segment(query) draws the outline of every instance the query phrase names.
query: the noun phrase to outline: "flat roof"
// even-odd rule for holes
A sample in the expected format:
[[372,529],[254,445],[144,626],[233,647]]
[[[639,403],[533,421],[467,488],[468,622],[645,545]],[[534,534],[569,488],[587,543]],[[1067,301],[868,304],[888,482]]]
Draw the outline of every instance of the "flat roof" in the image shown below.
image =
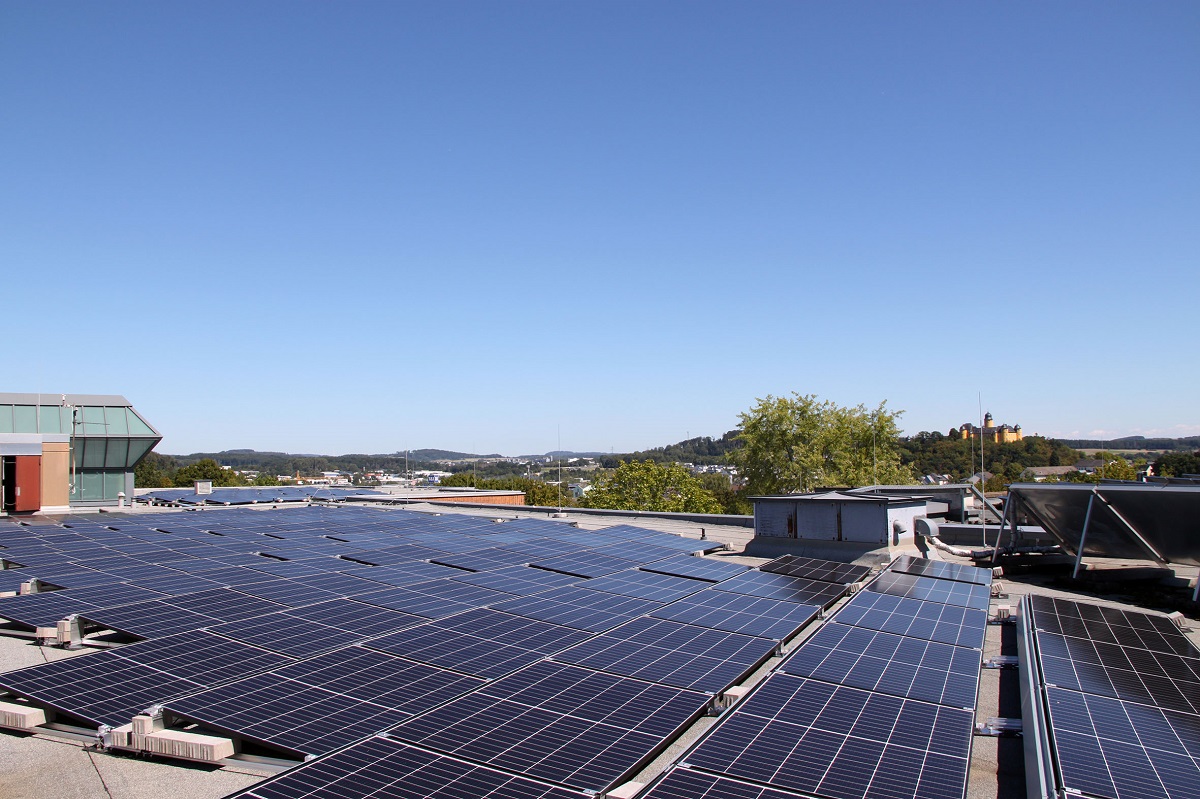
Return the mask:
[[131,403],[124,397],[120,395],[79,394],[45,393],[0,393],[0,404],[33,405],[60,405],[64,398],[68,404],[89,406],[132,407]]

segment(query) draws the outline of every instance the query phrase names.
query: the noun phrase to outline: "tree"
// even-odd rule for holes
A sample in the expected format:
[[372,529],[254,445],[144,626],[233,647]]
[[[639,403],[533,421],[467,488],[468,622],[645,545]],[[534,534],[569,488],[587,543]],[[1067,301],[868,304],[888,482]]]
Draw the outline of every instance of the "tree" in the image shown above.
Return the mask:
[[1178,477],[1188,474],[1200,474],[1200,450],[1193,453],[1173,452],[1160,455],[1154,463],[1154,472],[1157,476],[1172,477]]
[[567,488],[521,477],[489,478],[477,478],[473,473],[468,471],[455,474],[441,479],[439,485],[445,487],[470,487],[485,490],[513,490],[525,492],[525,505],[547,507],[570,506],[574,504],[572,496]]
[[711,493],[722,507],[722,512],[727,514],[744,515],[751,515],[753,511],[753,506],[732,484],[728,476],[724,474],[708,472],[698,475],[698,479],[702,487]]
[[202,459],[194,463],[180,469],[175,474],[174,480],[177,487],[190,487],[195,480],[212,480],[214,487],[225,487],[243,485],[244,481],[233,469],[223,469],[214,459]]
[[911,468],[901,465],[897,419],[903,411],[889,412],[884,401],[876,409],[868,411],[865,406],[841,407],[830,401],[819,401],[816,395],[804,395],[794,392],[791,398],[766,396],[747,412],[740,414],[742,447],[731,452],[729,457],[746,481],[746,495],[762,495],[808,491],[823,486],[858,486],[872,484],[911,484],[915,482]]
[[264,472],[260,472],[255,478],[252,485],[259,486],[276,486],[280,485],[278,478],[274,475]]
[[623,462],[614,470],[596,478],[591,489],[580,502],[583,507],[628,510],[699,513],[722,513],[721,505],[711,493],[704,489],[698,480],[679,464],[665,465],[646,460]]
[[135,466],[134,471],[135,486],[141,488],[161,488],[172,487],[174,483],[173,476],[176,466],[174,458],[150,452]]

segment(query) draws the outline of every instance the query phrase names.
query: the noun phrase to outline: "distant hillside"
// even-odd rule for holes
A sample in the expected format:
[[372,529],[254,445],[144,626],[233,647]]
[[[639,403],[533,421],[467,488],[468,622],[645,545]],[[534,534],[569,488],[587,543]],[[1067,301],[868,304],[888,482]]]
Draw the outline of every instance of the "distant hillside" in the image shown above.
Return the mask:
[[1194,436],[1178,438],[1147,438],[1143,436],[1129,436],[1110,440],[1079,440],[1061,439],[1063,443],[1075,449],[1104,449],[1116,451],[1120,450],[1181,451],[1194,451],[1200,449],[1200,436]]
[[707,465],[726,463],[728,453],[742,446],[737,440],[740,430],[733,430],[716,439],[709,437],[698,437],[661,447],[631,453],[613,454],[600,454],[601,465],[612,469],[621,461],[639,461],[648,460],[664,463],[680,462]]
[[[437,461],[447,461],[480,458],[493,459],[505,457],[497,453],[482,455],[436,449],[419,449],[409,451],[408,455],[410,460],[415,459],[432,462]],[[395,454],[403,459],[404,453],[400,452]]]
[[[186,455],[161,455],[177,467],[185,466],[205,458],[209,458],[224,466],[239,470],[254,470],[271,474],[292,475],[299,473],[309,475],[323,471],[402,471],[405,466],[405,454],[364,454],[320,455],[257,451],[244,449],[236,449],[217,452],[199,452]],[[443,450],[417,450],[409,453],[408,464],[409,469],[432,468],[443,459],[425,456],[421,453],[447,453]],[[460,453],[449,453],[461,457],[471,457]]]

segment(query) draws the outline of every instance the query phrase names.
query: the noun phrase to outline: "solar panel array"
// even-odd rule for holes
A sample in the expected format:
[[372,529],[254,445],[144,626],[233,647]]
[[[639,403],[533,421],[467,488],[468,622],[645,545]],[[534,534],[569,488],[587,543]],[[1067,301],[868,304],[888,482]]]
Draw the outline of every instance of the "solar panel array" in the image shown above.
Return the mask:
[[869,567],[852,564],[837,563],[819,559],[790,555],[784,555],[759,567],[762,571],[835,583],[851,583],[859,581],[868,575],[870,571]]
[[[355,796],[341,768],[370,767],[372,782],[401,774],[393,795],[565,797],[606,790],[643,767],[711,705],[714,694],[743,679],[846,590],[838,584],[757,572],[741,565],[689,556],[720,545],[623,525],[592,533],[536,518],[506,521],[350,506],[71,518],[66,524],[40,523],[0,527],[0,555],[15,575],[61,589],[0,600],[0,614],[14,630],[47,627],[75,613],[86,631],[114,630],[132,644],[0,675],[0,689],[53,712],[55,721],[80,726],[121,726],[151,705],[162,705],[167,724],[227,735],[247,752],[315,760],[293,771],[312,796]],[[252,789],[257,797],[292,795],[287,775]]]
[[646,794],[647,799],[706,797],[721,799],[780,799],[800,793],[825,799],[877,799],[902,797],[961,799],[966,792],[977,690],[987,616],[971,588],[981,588],[987,597],[988,586],[939,577],[917,576],[887,570],[844,605],[816,634],[804,642],[740,704],[729,713]]
[[1042,700],[1054,762],[1053,774],[1063,792],[1105,799],[1130,799],[1134,797],[1195,797],[1200,780],[1200,650],[1165,617],[1042,596],[1030,596],[1024,601],[1023,610],[1035,643],[1036,662],[1030,664],[1030,673],[1041,676],[1034,688]]
[[[65,590],[0,599],[0,613],[15,629],[47,626],[77,612],[86,628],[116,630],[141,643],[0,675],[0,688],[55,712],[67,723],[118,726],[151,704],[162,704],[168,723],[230,735],[249,751],[315,759],[242,794],[259,799],[385,795],[401,797],[578,797],[608,790],[633,776],[710,707],[713,695],[744,679],[822,611],[840,599],[861,568],[795,558],[791,575],[687,556],[713,545],[625,525],[590,533],[538,518],[507,521],[356,507],[312,508],[278,512],[237,509],[215,512],[72,518],[68,525],[24,524],[0,530],[0,556],[18,571]],[[651,795],[775,799],[796,790],[831,799],[904,795],[962,797],[985,613],[987,583],[900,562],[845,605],[826,626],[727,716],[651,791]]]

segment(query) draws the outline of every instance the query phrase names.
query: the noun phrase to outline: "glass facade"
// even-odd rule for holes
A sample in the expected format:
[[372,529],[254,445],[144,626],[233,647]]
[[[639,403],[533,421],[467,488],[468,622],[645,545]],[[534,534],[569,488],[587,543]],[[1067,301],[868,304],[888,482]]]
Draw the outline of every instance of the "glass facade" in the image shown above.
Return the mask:
[[119,405],[85,405],[0,403],[0,433],[70,435],[71,471],[70,504],[108,504],[117,502],[117,495],[132,485],[131,474],[134,467],[162,438],[132,407]]

